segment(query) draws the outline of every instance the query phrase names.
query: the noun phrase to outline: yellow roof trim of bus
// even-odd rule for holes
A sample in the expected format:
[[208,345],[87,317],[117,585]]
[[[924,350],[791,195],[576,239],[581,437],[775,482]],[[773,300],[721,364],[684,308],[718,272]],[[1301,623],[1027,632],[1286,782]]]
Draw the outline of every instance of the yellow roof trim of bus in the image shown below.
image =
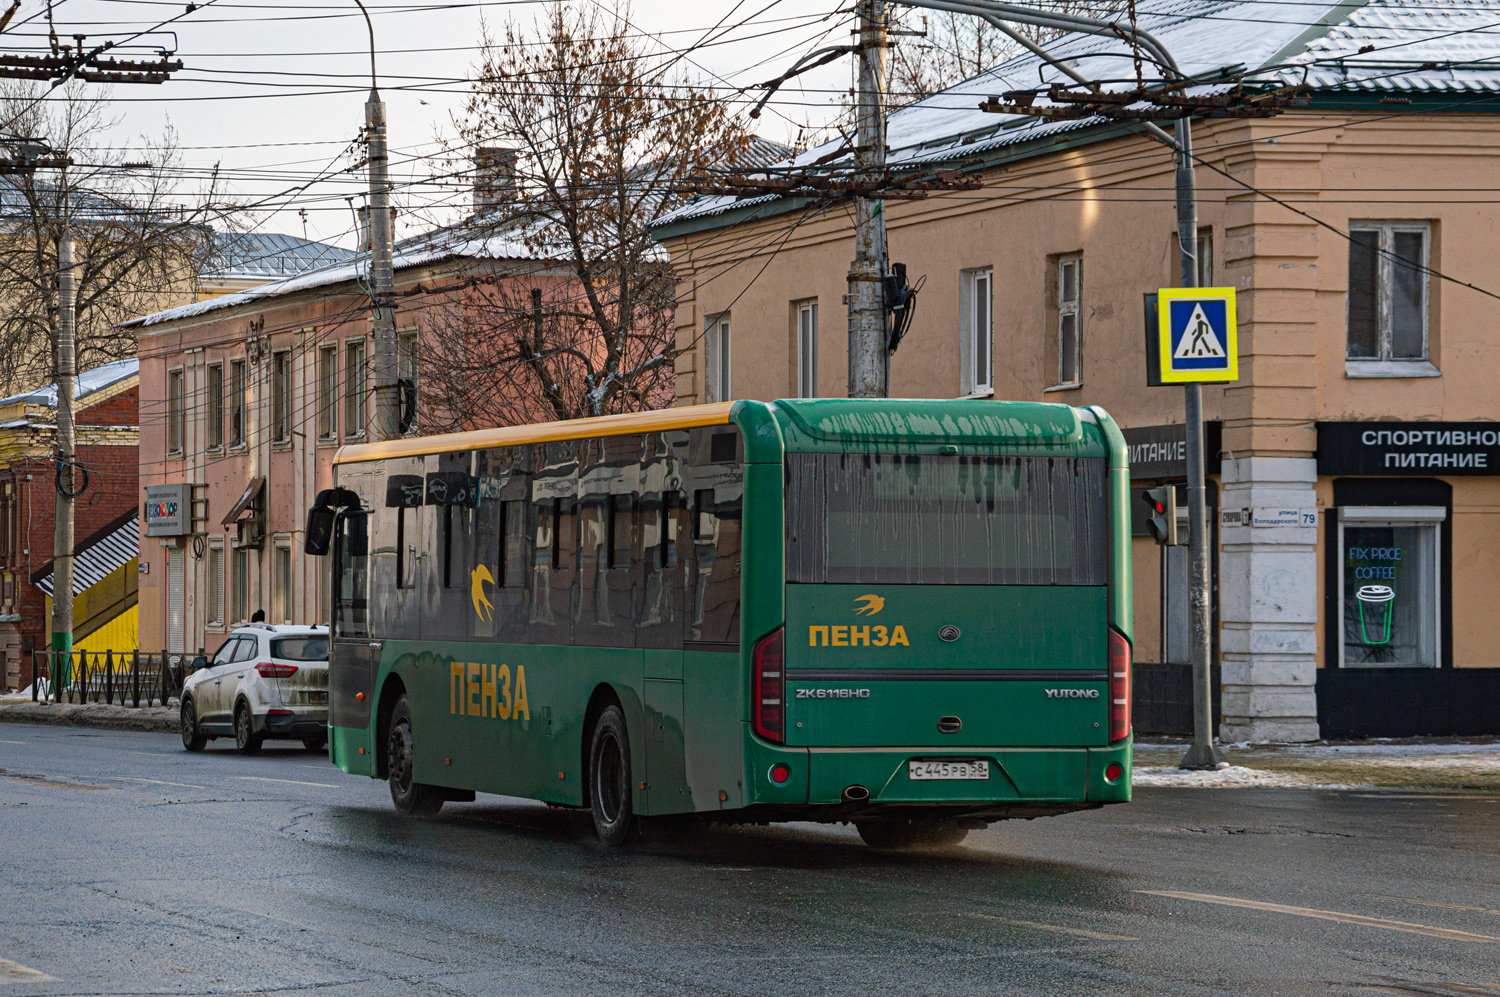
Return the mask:
[[728,424],[733,401],[652,411],[474,431],[343,446],[335,454],[334,465],[392,458],[477,450],[503,446],[531,444],[592,437],[654,432]]

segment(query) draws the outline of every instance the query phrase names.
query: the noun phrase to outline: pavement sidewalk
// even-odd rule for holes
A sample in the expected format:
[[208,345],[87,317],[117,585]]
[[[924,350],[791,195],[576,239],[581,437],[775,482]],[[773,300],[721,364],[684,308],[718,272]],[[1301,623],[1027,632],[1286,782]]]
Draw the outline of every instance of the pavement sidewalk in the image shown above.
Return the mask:
[[1224,788],[1373,788],[1409,791],[1439,791],[1500,792],[1500,739],[1485,737],[1465,739],[1411,739],[1301,744],[1234,744],[1222,746],[1232,766],[1215,772],[1186,772],[1176,768],[1188,744],[1178,740],[1137,741],[1134,757],[1133,783],[1137,786]]

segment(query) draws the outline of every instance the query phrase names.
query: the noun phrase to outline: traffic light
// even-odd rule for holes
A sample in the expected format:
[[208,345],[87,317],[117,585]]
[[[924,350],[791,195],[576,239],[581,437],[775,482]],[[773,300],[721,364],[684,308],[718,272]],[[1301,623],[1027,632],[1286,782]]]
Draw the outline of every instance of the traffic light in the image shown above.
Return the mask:
[[1141,497],[1150,508],[1148,526],[1152,536],[1158,544],[1173,546],[1178,545],[1176,488],[1172,484],[1144,490]]

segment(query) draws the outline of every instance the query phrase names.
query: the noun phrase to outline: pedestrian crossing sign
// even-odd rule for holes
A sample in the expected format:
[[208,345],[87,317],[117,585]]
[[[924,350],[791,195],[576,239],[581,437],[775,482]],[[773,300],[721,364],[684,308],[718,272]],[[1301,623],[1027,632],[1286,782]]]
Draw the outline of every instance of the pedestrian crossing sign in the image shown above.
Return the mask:
[[1158,325],[1157,347],[1159,351],[1161,383],[1212,382],[1232,382],[1238,379],[1235,288],[1166,288],[1157,293]]

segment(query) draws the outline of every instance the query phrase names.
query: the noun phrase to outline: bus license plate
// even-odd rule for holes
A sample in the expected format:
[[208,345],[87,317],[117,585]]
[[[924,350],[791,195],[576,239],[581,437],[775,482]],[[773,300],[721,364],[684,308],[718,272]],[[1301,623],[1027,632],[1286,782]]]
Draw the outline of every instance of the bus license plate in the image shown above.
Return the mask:
[[989,761],[908,761],[909,779],[916,781],[949,780],[987,780],[989,776]]

